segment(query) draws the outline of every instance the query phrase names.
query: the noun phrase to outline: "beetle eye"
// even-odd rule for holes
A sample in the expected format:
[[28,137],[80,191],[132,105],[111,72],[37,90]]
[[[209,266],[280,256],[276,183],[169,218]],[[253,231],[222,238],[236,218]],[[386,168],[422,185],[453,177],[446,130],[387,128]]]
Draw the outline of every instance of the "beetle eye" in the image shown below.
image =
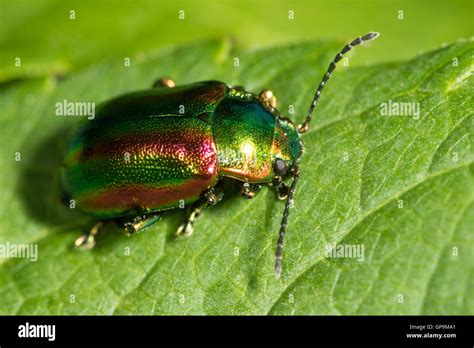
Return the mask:
[[279,159],[277,158],[274,164],[274,171],[277,176],[283,176],[285,175],[287,171],[287,167],[285,162],[281,159]]

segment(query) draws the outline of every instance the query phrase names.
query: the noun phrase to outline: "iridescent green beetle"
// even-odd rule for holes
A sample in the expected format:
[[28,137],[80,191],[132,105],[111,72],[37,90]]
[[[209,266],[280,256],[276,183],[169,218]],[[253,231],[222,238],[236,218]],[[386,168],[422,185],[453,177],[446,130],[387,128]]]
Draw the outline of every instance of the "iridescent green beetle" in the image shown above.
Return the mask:
[[[337,63],[352,47],[377,37],[378,33],[370,32],[346,45],[334,58],[318,87],[304,123],[298,126],[276,110],[276,99],[271,91],[264,90],[258,96],[239,87],[231,87],[221,82],[211,80],[177,87],[171,79],[161,79],[151,89],[118,97],[102,105],[93,121],[89,122],[78,131],[64,159],[62,174],[63,191],[67,201],[74,200],[78,209],[97,218],[98,222],[89,232],[76,240],[76,246],[90,248],[95,245],[95,236],[105,220],[113,220],[130,233],[139,231],[158,221],[163,211],[187,205],[189,210],[186,219],[177,230],[176,235],[190,235],[193,230],[193,223],[203,208],[214,205],[222,199],[222,182],[227,178],[237,179],[241,184],[241,194],[246,198],[253,198],[264,184],[276,187],[279,198],[286,201],[280,228],[276,253],[275,272],[277,278],[281,273],[282,248],[289,210],[300,173],[299,162],[304,150],[300,135],[308,130],[316,104],[325,85]],[[289,187],[283,181],[292,178]]]

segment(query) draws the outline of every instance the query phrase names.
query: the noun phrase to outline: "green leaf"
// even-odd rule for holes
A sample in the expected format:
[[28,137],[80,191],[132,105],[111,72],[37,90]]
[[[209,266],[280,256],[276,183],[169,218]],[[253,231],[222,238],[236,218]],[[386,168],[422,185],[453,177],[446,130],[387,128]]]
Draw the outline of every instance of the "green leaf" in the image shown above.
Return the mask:
[[[459,42],[401,63],[353,67],[358,55],[350,56],[349,66],[339,66],[324,92],[310,131],[302,136],[307,150],[301,164],[302,174],[290,216],[284,252],[283,278],[275,279],[273,271],[275,244],[283,206],[269,186],[250,201],[229,196],[215,208],[206,210],[196,224],[194,236],[176,241],[171,238],[183,217],[183,212],[173,212],[146,232],[127,238],[112,226],[105,228],[92,252],[72,249],[73,240],[91,226],[94,221],[59,204],[58,173],[69,129],[79,122],[78,118],[54,116],[55,104],[63,100],[100,102],[118,94],[148,87],[158,76],[172,76],[179,85],[204,79],[219,79],[255,92],[268,87],[278,96],[280,112],[302,122],[318,80],[341,44],[312,42],[248,51],[234,49],[228,41],[210,41],[133,57],[131,68],[111,59],[59,79],[53,77],[21,80],[2,85],[1,102],[1,204],[0,243],[30,243],[38,245],[38,261],[14,258],[0,260],[0,314],[474,314],[473,286],[474,158],[472,58],[474,43]],[[380,109],[387,101],[420,103],[419,116],[383,116]],[[344,245],[364,247],[363,259],[352,257],[338,258],[324,252]],[[241,66],[233,66],[237,56]],[[14,161],[19,152],[22,161]],[[288,114],[291,105],[296,113]]]
[[[240,45],[250,47],[329,37],[350,40],[355,36],[370,30],[380,31],[384,38],[369,50],[357,53],[363,62],[403,59],[436,47],[443,42],[451,42],[461,37],[472,36],[472,0],[391,0],[389,5],[386,1],[368,1],[280,0],[276,1],[234,0],[212,1],[212,11],[195,0],[136,0],[132,1],[114,0],[0,0],[0,82],[34,76],[59,75],[68,74],[96,63],[104,57],[121,61],[125,58],[154,49],[212,38],[231,36]],[[420,27],[429,28],[430,36],[425,33]],[[184,11],[184,20],[179,19],[180,11]],[[289,19],[289,11],[295,15],[294,19]],[[17,58],[21,59],[21,68],[17,66]],[[427,6],[431,10],[427,16]]]

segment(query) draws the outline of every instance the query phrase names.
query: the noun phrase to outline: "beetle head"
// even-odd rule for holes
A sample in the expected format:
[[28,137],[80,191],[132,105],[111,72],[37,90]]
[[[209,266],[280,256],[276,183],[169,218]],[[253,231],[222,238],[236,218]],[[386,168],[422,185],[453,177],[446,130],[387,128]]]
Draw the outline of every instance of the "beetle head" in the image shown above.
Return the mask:
[[300,138],[300,135],[296,127],[291,120],[287,119],[288,118],[276,117],[276,123],[275,134],[272,146],[272,164],[274,176],[274,184],[278,184],[285,178],[292,175],[295,167],[298,164],[303,153],[303,144]]

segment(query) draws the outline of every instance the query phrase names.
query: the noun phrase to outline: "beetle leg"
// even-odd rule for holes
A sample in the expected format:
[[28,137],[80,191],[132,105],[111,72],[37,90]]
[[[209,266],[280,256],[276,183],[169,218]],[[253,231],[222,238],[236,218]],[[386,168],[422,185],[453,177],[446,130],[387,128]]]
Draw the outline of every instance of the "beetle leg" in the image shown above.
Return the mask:
[[131,235],[131,234],[139,232],[149,227],[159,221],[162,215],[158,212],[153,213],[138,215],[134,217],[130,220],[125,220],[121,219],[117,220],[118,224],[123,227],[127,235]]
[[276,97],[271,90],[263,90],[259,93],[259,97],[262,101],[263,102],[272,108],[275,108],[277,104],[277,100]]
[[98,233],[99,229],[103,226],[103,222],[102,221],[98,221],[91,229],[89,233],[81,235],[79,238],[77,238],[74,244],[77,247],[83,249],[91,249],[95,246],[96,242],[95,243],[95,238]]
[[277,186],[276,186],[278,197],[280,200],[284,200],[287,199],[289,192],[289,186],[288,186],[283,182],[282,182]]
[[182,235],[187,237],[193,234],[193,225],[195,221],[199,216],[204,208],[206,207],[207,203],[206,201],[202,200],[200,200],[192,205],[187,216],[185,221],[180,225],[175,233],[175,238],[176,238]]
[[175,233],[175,238],[183,235],[187,237],[193,234],[193,225],[196,220],[200,215],[204,209],[204,208],[216,205],[223,197],[223,192],[221,182],[213,188],[208,191],[202,198],[191,205],[187,215],[186,219],[179,227]]
[[165,87],[172,88],[176,86],[175,82],[171,79],[167,77],[164,77],[157,80],[153,83],[152,87],[155,88]]
[[240,191],[241,194],[244,198],[249,199],[253,198],[259,192],[262,187],[262,184],[257,184],[243,183],[241,188]]
[[284,200],[288,197],[289,191],[289,187],[283,182],[281,177],[277,176],[273,179],[271,185],[275,187],[277,191],[278,197],[280,200]]

